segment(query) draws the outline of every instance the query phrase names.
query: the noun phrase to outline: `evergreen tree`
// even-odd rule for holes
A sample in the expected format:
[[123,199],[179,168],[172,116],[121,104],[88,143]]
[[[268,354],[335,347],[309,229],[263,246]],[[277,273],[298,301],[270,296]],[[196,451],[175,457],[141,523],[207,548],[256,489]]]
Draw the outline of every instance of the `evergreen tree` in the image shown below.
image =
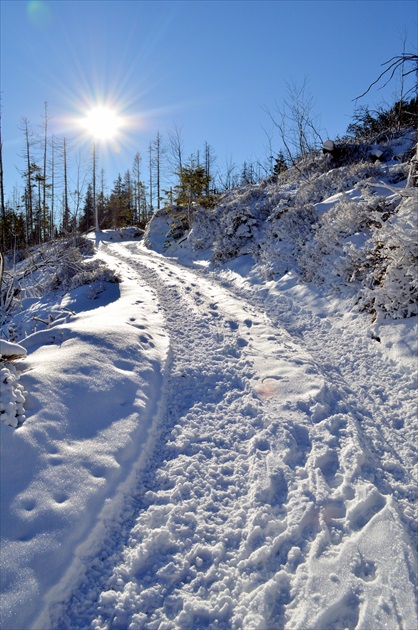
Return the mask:
[[209,207],[213,205],[214,200],[214,196],[207,193],[211,181],[211,177],[206,171],[205,166],[198,164],[192,156],[188,166],[183,166],[179,173],[179,183],[174,189],[174,202],[178,205],[188,206],[195,205],[201,205],[205,207]]
[[84,204],[82,211],[82,215],[80,219],[79,226],[80,231],[84,232],[92,228],[94,224],[94,204],[92,184],[89,182],[87,189]]
[[241,176],[241,184],[243,185],[256,183],[256,177],[253,163],[251,161],[248,165],[247,162],[243,162],[243,168]]
[[128,170],[123,181],[120,173],[114,183],[114,186],[110,194],[108,206],[111,219],[111,227],[114,229],[127,226],[132,224],[133,211],[131,178]]
[[129,172],[129,168],[124,175],[123,184],[123,193],[124,199],[123,220],[126,225],[133,225],[134,221],[135,208],[134,203],[134,188],[130,171]]
[[363,106],[356,109],[353,116],[353,121],[348,127],[347,132],[356,138],[362,140],[376,141],[382,133],[386,137],[392,134],[396,134],[404,127],[416,128],[418,125],[418,98],[413,98],[408,101],[396,101],[393,106],[386,108],[382,108],[371,113],[367,106]]
[[288,167],[287,166],[286,160],[284,155],[282,151],[280,151],[275,159],[275,162],[273,168],[273,174],[277,176],[286,171]]
[[2,217],[0,222],[3,242],[2,248],[4,253],[18,250],[24,248],[26,243],[26,229],[24,217],[20,211],[15,211],[8,202],[6,203]]

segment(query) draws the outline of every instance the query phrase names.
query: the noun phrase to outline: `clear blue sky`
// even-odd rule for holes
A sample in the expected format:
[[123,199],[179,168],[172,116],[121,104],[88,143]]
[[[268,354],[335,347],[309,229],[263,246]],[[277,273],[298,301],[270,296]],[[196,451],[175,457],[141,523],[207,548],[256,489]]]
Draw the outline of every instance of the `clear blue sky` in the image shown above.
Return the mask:
[[[35,130],[41,123],[46,101],[50,118],[50,131],[60,138],[65,135],[72,148],[72,158],[81,145],[86,157],[90,143],[80,144],[73,122],[84,115],[93,105],[104,102],[112,104],[131,123],[118,140],[101,149],[101,163],[109,186],[131,166],[136,151],[140,151],[145,161],[149,144],[159,129],[164,139],[175,124],[181,128],[187,155],[202,148],[206,140],[213,148],[220,168],[225,161],[264,160],[268,152],[265,129],[270,130],[271,124],[263,108],[272,108],[285,97],[286,83],[292,80],[300,85],[307,77],[322,130],[331,138],[345,132],[354,109],[353,98],[363,92],[382,70],[381,63],[402,52],[404,37],[407,51],[417,52],[417,4],[415,0],[335,1],[160,1],[69,1],[31,2],[1,0],[1,77],[3,154],[6,196],[21,179],[17,169],[23,169],[23,136],[18,127],[25,116]],[[359,102],[373,107],[385,101],[391,103],[400,83],[393,81],[384,90],[375,89]]]

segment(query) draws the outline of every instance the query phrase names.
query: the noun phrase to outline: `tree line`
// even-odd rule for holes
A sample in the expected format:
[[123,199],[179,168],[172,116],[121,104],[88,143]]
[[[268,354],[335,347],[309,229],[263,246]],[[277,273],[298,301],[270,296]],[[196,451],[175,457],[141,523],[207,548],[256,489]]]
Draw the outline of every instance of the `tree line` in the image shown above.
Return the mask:
[[50,121],[47,104],[45,102],[41,128],[35,132],[28,119],[22,119],[20,126],[22,138],[20,185],[16,185],[8,199],[4,200],[2,159],[0,154],[1,208],[0,224],[1,230],[1,249],[5,252],[43,243],[56,238],[93,229],[115,229],[131,225],[144,228],[154,212],[164,206],[198,204],[208,207],[214,203],[218,194],[246,183],[256,183],[274,171],[274,162],[245,162],[240,167],[230,159],[221,169],[216,167],[217,158],[212,147],[206,141],[202,150],[186,157],[181,131],[178,127],[169,131],[165,140],[159,131],[149,144],[146,156],[136,152],[130,169],[123,174],[118,174],[109,192],[106,186],[105,174],[95,147],[87,163],[82,163],[80,156],[72,152],[67,137],[59,138],[49,133]]

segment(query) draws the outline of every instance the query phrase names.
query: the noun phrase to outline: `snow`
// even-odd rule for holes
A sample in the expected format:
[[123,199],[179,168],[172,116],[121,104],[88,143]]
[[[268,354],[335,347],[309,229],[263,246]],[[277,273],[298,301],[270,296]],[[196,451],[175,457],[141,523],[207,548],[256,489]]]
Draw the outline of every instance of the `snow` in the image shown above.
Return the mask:
[[27,421],[16,431],[6,430],[2,435],[2,500],[3,622],[5,627],[26,628],[30,618],[45,604],[43,597],[59,580],[73,560],[75,549],[106,516],[117,504],[118,490],[139,463],[139,457],[154,425],[167,342],[149,290],[125,278],[123,298],[94,310],[82,311],[68,324],[58,325],[51,329],[34,333],[21,342],[28,350],[28,358],[20,362],[21,380],[27,392],[26,405]]
[[[239,235],[239,253],[222,264],[214,263],[207,235],[194,226],[194,238],[166,246],[170,219],[160,212],[141,242],[134,233],[97,236],[98,259],[114,270],[123,282],[79,287],[58,298],[52,294],[25,302],[26,309],[47,323],[19,341],[20,358],[6,365],[13,377],[8,390],[22,395],[22,410],[1,428],[2,538],[2,627],[8,630],[91,628],[98,629],[217,628],[356,629],[417,627],[414,588],[417,571],[414,543],[417,531],[414,508],[417,474],[417,316],[392,320],[355,309],[352,290],[341,283],[339,294],[328,291],[329,285],[307,282],[298,266],[268,274]],[[361,229],[347,235],[344,220],[335,215],[344,242],[361,251],[368,240]],[[326,218],[341,201],[339,193],[317,202],[318,215]],[[249,230],[264,234],[254,208],[258,201],[252,191]],[[344,203],[363,203],[362,192],[347,188]],[[195,242],[205,243],[207,248],[193,251]]]
[[7,358],[14,357],[18,358],[26,355],[27,353],[25,348],[19,344],[14,343],[1,339],[0,340],[0,357]]

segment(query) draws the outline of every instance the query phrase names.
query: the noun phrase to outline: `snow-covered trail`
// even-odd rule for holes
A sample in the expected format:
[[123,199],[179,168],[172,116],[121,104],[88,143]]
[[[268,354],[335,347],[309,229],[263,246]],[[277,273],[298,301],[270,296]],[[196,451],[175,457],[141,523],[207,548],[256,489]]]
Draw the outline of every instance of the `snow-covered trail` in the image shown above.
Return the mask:
[[256,297],[253,292],[241,291],[232,285],[238,296],[250,298],[254,304],[259,304],[277,326],[283,327],[296,339],[300,340],[330,384],[323,402],[311,416],[314,423],[326,417],[333,408],[339,407],[355,419],[367,459],[362,467],[363,475],[370,478],[382,493],[395,496],[401,511],[402,518],[411,536],[416,536],[418,528],[414,511],[418,470],[417,381],[417,363],[405,366],[387,357],[381,348],[378,325],[371,325],[364,318],[362,324],[340,313],[333,317],[326,317],[322,306],[316,314],[313,296],[306,287],[284,280],[294,291],[280,290],[280,285],[270,292],[268,301]]
[[[325,299],[293,280],[286,279],[270,290],[268,300],[263,299],[264,292],[255,292],[242,284],[228,281],[223,283],[239,298],[250,299],[253,304],[264,310],[274,324],[283,328],[308,351],[315,363],[331,385],[328,402],[321,411],[323,416],[337,403],[350,411],[354,418],[360,423],[363,445],[374,459],[373,466],[379,468],[379,477],[375,480],[387,494],[392,492],[398,500],[407,499],[404,503],[404,515],[411,533],[418,531],[410,504],[414,494],[417,471],[418,439],[418,429],[416,421],[417,403],[416,395],[418,363],[403,365],[388,358],[381,348],[378,325],[370,325],[367,319],[358,321],[341,313],[332,313],[335,305],[329,304],[324,305]],[[320,416],[319,409],[312,419],[316,423]],[[320,305],[315,304],[315,298]]]
[[158,297],[157,309],[163,315],[169,340],[169,357],[161,394],[162,432],[154,447],[147,471],[140,474],[135,493],[127,500],[120,517],[111,524],[99,556],[87,560],[87,573],[68,603],[55,609],[54,628],[241,628],[405,628],[415,628],[413,583],[416,567],[411,542],[414,451],[410,434],[413,400],[409,375],[385,376],[385,365],[370,368],[370,346],[349,331],[338,330],[294,302],[288,295],[278,294],[268,301],[240,290],[145,250],[132,243],[107,245],[102,255],[150,286]]

